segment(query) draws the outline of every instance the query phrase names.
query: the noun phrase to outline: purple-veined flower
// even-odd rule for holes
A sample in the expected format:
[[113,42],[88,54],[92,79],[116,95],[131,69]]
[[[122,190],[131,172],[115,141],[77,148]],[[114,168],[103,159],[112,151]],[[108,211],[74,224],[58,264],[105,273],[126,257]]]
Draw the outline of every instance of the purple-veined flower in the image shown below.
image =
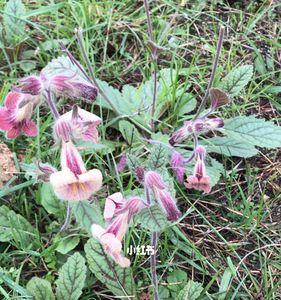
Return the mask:
[[149,171],[145,173],[145,187],[153,192],[155,198],[165,213],[168,219],[168,220],[175,221],[181,216],[181,212],[178,209],[174,199],[173,198],[170,192],[168,192],[167,188],[168,188],[166,184],[164,182],[161,175],[158,173],[154,171]]
[[36,124],[31,119],[34,107],[38,102],[38,97],[13,91],[8,93],[7,98],[6,96],[4,107],[0,107],[0,130],[6,131],[6,138],[13,139],[17,137],[22,133],[28,136],[32,137],[37,136],[38,132]]
[[122,251],[122,240],[125,234],[128,227],[128,213],[118,215],[111,224],[105,229],[100,226],[101,225],[94,224],[91,226],[91,230],[93,237],[97,238],[101,244],[106,254],[107,254],[119,265],[124,268],[130,266],[130,260],[123,256]]
[[172,169],[176,177],[178,182],[182,184],[184,182],[185,166],[185,160],[183,156],[178,152],[177,151],[173,151],[171,156],[170,163]]
[[123,153],[122,154],[119,161],[117,165],[117,171],[119,172],[123,172],[126,166],[127,162],[127,157],[125,152]]
[[81,99],[92,102],[96,99],[98,92],[98,88],[93,85],[77,74],[71,75],[73,76],[63,74],[59,74],[51,77],[48,84],[51,91],[53,91],[55,94],[71,98]]
[[17,87],[22,93],[27,93],[33,95],[40,95],[42,92],[44,88],[44,80],[43,76],[30,75],[30,76],[24,78],[19,80],[19,84],[20,83]]
[[54,125],[54,137],[57,141],[61,139],[64,141],[68,141],[73,138],[78,140],[89,141],[96,143],[98,142],[98,132],[97,127],[101,122],[101,118],[85,110],[78,107],[79,106],[74,106],[72,110],[60,116],[56,121]]
[[125,212],[129,213],[128,217],[128,221],[129,223],[132,217],[132,216],[138,213],[144,208],[147,206],[140,197],[131,197],[126,200],[119,191],[107,197],[105,203],[104,213],[104,217],[106,221],[111,221],[113,217]]
[[78,201],[85,200],[89,199],[92,194],[100,189],[102,185],[102,174],[98,169],[94,169],[87,171],[83,162],[81,155],[71,141],[67,142],[63,142],[62,146],[61,157],[61,171],[55,172],[50,175],[50,181],[53,187],[54,191],[58,198],[63,199],[61,200]]
[[209,193],[211,189],[209,176],[206,175],[205,159],[206,151],[204,147],[202,146],[198,146],[195,150],[196,163],[195,164],[193,175],[188,177],[187,179],[187,183],[185,184],[187,188],[192,188],[198,190],[204,191],[205,193]]

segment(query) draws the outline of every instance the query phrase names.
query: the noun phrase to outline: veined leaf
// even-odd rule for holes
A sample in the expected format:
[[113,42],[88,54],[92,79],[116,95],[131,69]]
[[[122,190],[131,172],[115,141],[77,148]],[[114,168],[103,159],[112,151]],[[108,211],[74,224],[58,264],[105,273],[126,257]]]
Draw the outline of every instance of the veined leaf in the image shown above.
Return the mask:
[[141,138],[139,133],[137,129],[131,122],[123,120],[122,119],[119,123],[119,129],[121,132],[123,137],[127,142],[130,145],[141,141]]
[[135,221],[140,224],[140,226],[153,232],[160,232],[164,230],[168,225],[169,223],[164,213],[159,206],[160,205],[155,205],[144,209],[135,217]]
[[192,281],[193,280],[189,280],[187,284],[184,288],[179,294],[177,298],[177,300],[197,300],[199,297],[204,288],[203,288],[201,283]]
[[16,43],[20,41],[25,35],[25,21],[22,19],[25,14],[25,7],[22,2],[21,0],[9,0],[6,5],[5,7],[4,14],[3,18],[6,35],[5,35],[8,41],[12,43]]
[[246,86],[251,79],[253,75],[253,66],[251,65],[243,65],[233,70],[224,78],[222,80],[220,87],[223,90],[231,96],[235,96],[239,94],[242,89]]
[[87,232],[91,234],[91,225],[95,223],[96,224],[103,225],[103,217],[100,208],[95,202],[91,204],[87,201],[79,201],[78,203],[74,203],[73,206],[74,213],[77,221]]
[[59,271],[59,276],[56,282],[57,287],[56,294],[57,300],[66,300],[64,299],[73,300],[77,300],[82,293],[82,289],[83,289],[86,277],[86,272],[85,259],[77,252],[72,255],[72,256],[68,258],[66,263],[62,267]]
[[57,216],[63,216],[63,215],[65,211],[65,206],[63,202],[55,196],[53,189],[50,183],[48,182],[44,182],[41,186],[40,193],[41,203],[42,205],[46,210],[49,214],[53,214]]
[[56,251],[57,251],[63,254],[66,254],[72,250],[78,245],[80,241],[80,237],[78,235],[74,236],[69,235],[65,237],[64,237],[60,240],[56,249]]
[[103,283],[111,290],[114,295],[119,296],[134,296],[134,284],[132,274],[130,268],[122,268],[116,264],[113,260],[106,255],[102,247],[98,241],[94,239],[90,239],[85,246],[85,250],[86,256],[91,272]]
[[280,127],[269,121],[265,121],[264,119],[258,119],[253,116],[241,116],[226,120],[224,128],[225,133],[230,137],[241,141],[245,141],[250,144],[256,146],[270,148],[281,147],[281,127]]
[[35,300],[55,300],[55,297],[52,290],[50,282],[46,280],[37,277],[33,277],[27,284],[27,291],[33,296]]
[[166,165],[168,158],[169,151],[166,149],[168,148],[161,144],[157,144],[152,146],[148,160],[147,165],[149,169],[154,170],[164,167]]
[[208,152],[214,152],[223,155],[230,156],[245,157],[243,158],[251,157],[257,154],[259,152],[258,151],[254,146],[250,144],[245,141],[239,140],[226,136],[222,137],[215,137],[208,139],[203,142],[207,147]]
[[13,210],[11,210],[6,206],[4,205],[0,207],[0,241],[5,242],[12,240],[22,249],[30,249],[33,245],[33,249],[39,246],[40,244],[38,231],[22,216],[20,214],[16,214]]

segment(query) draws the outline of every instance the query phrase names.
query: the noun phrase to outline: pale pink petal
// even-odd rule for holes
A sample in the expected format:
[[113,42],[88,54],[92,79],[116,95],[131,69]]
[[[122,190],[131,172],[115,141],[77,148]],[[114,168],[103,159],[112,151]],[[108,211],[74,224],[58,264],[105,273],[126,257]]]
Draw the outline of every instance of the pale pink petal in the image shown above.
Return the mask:
[[20,128],[18,127],[13,127],[6,132],[6,136],[8,139],[12,139],[17,138],[20,134]]
[[78,114],[82,121],[86,122],[90,122],[95,125],[99,125],[101,123],[102,119],[96,115],[92,113],[78,107]]
[[116,217],[110,225],[106,228],[106,232],[114,234],[117,239],[122,240],[128,228],[129,215],[128,212],[124,212]]
[[62,169],[69,169],[73,174],[78,175],[86,172],[86,168],[85,167],[81,156],[79,152],[76,147],[75,147],[71,141],[67,142],[63,142],[62,146],[61,157],[61,163]]
[[110,233],[105,233],[100,237],[100,241],[103,246],[104,246],[106,251],[111,253],[114,252],[121,252],[122,248],[122,244],[121,241],[116,238],[114,234]]
[[102,178],[103,180],[102,173],[97,169],[93,169],[89,171],[78,176],[79,180],[79,182],[84,183],[88,183],[89,188],[91,191],[93,193],[97,191],[101,188],[102,184]]
[[5,106],[9,109],[15,109],[17,106],[19,101],[22,99],[23,95],[23,94],[16,92],[9,92],[6,98],[5,102]]
[[106,221],[110,221],[114,215],[116,208],[120,207],[125,201],[125,200],[120,192],[116,192],[118,193],[115,193],[106,198],[104,212],[104,218]]
[[23,123],[22,130],[27,136],[33,137],[37,136],[38,132],[37,126],[35,122],[31,120],[27,120]]
[[103,229],[100,225],[94,224],[92,224],[91,228],[91,232],[93,236],[99,239],[100,239],[103,234],[105,234],[105,232],[106,232],[104,228]]
[[0,130],[5,130],[5,131],[10,129],[13,125],[12,118],[10,111],[8,111],[5,107],[1,107],[3,108],[0,108]]
[[116,263],[122,267],[123,268],[129,267],[130,265],[130,260],[122,255],[121,253],[113,253],[112,256]]
[[88,125],[86,130],[84,131],[82,135],[82,139],[86,141],[91,141],[95,143],[97,143],[99,139],[98,129],[97,131],[96,126],[97,125]]

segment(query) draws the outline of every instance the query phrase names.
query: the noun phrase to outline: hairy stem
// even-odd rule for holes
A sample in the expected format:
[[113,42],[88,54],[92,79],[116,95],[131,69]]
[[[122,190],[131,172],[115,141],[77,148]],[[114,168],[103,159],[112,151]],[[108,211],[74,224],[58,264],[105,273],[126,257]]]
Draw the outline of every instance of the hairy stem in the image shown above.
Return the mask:
[[[158,232],[152,232],[151,239],[151,246],[154,251],[154,254],[151,255],[150,260],[151,275],[152,283],[154,290],[154,300],[159,300],[158,283],[156,268],[156,256],[158,240]],[[149,206],[151,205],[151,202],[149,190],[145,185],[145,189],[146,201]]]
[[113,111],[118,115],[119,115],[118,111],[114,105],[104,92],[100,86],[95,78],[94,73],[94,71],[90,61],[86,53],[86,52],[83,41],[82,29],[80,28],[75,30],[77,40],[81,51],[81,53],[86,64],[89,72],[90,74],[90,80],[97,88],[100,94],[110,106]]
[[70,206],[69,201],[67,204],[67,208],[66,217],[65,221],[60,230],[60,232],[62,232],[67,229],[67,228],[69,225],[71,217],[71,213],[72,209]]
[[193,119],[194,120],[197,118],[205,107],[207,101],[209,96],[209,91],[212,85],[217,67],[220,54],[222,46],[224,36],[224,32],[225,28],[222,26],[221,25],[219,32],[219,36],[218,41],[215,58],[213,64],[212,70],[208,85],[204,96],[198,109],[196,114]]
[[55,103],[53,99],[52,93],[48,90],[46,93],[46,94],[45,98],[48,105],[55,119],[57,119],[61,116],[60,115],[58,111]]
[[144,6],[147,18],[148,31],[148,35],[153,48],[152,51],[152,58],[154,67],[153,74],[153,96],[152,100],[151,117],[151,128],[153,132],[155,130],[155,126],[154,117],[156,104],[157,90],[157,68],[158,58],[157,49],[154,45],[151,17],[150,16],[149,5],[147,0],[143,0],[144,4]]

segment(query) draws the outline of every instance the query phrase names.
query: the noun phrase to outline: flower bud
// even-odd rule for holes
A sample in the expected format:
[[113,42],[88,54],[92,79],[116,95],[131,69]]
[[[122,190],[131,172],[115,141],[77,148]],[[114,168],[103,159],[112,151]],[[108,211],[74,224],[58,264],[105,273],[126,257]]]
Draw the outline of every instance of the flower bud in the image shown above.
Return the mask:
[[183,183],[184,179],[185,169],[185,162],[184,158],[179,152],[175,151],[173,151],[170,162],[171,167],[179,183]]
[[165,189],[166,186],[162,179],[162,178],[157,172],[153,171],[147,171],[145,175],[145,186],[152,189],[154,188],[161,189]]
[[42,79],[38,76],[32,75],[22,79],[19,81],[20,83],[18,87],[19,88],[21,92],[26,93],[33,95],[38,95],[42,92],[43,86]]

